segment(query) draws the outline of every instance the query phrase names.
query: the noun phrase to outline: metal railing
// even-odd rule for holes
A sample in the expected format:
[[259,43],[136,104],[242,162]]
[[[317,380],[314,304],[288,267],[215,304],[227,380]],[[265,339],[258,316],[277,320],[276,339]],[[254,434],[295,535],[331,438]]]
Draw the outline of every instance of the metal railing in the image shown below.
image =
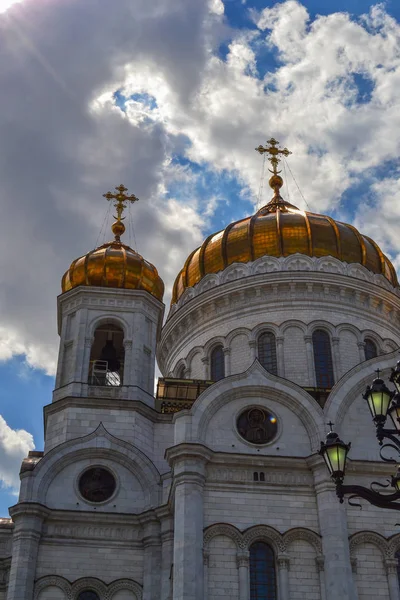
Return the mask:
[[106,386],[114,386],[114,387],[122,385],[122,368],[118,371],[110,371],[108,367],[108,361],[100,360],[94,360],[90,362],[89,377],[89,385]]

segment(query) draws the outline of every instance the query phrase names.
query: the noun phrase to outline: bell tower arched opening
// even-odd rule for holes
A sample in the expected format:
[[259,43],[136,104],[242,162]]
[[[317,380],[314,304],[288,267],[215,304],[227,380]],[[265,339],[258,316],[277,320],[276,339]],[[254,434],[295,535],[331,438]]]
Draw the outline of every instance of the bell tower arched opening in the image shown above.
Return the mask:
[[112,324],[102,324],[96,328],[94,335],[94,340],[91,349],[89,371],[89,384],[101,386],[119,386],[123,385],[124,364],[124,333],[122,329],[116,325]]

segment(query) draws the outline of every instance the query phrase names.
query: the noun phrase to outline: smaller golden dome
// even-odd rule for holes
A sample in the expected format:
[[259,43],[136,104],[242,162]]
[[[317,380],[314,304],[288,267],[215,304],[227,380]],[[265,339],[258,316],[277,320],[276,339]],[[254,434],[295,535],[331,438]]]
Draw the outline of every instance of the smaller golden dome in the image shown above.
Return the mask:
[[108,242],[73,261],[70,267],[62,279],[62,293],[66,292],[79,286],[87,286],[143,290],[148,292],[162,302],[164,291],[164,284],[157,271],[156,267],[131,248],[120,241],[120,236],[125,232],[125,227],[122,221],[122,213],[127,201],[133,202],[138,200],[135,195],[125,196],[126,187],[121,185],[116,188],[118,193],[114,194],[108,193],[104,195],[108,200],[116,200],[115,206],[117,210],[116,222],[111,226],[116,240]]
[[148,262],[140,255],[128,246],[116,241],[111,241],[74,260],[62,279],[62,293],[66,292],[78,286],[88,286],[145,290],[161,301],[164,293],[164,284],[154,265]]

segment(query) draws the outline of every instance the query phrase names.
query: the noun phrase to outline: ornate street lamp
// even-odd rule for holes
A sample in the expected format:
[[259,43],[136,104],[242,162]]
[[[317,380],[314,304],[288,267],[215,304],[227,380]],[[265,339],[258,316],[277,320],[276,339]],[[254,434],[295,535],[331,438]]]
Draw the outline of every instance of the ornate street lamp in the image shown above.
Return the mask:
[[397,392],[400,392],[400,361],[398,361],[395,368],[392,369],[392,372],[390,378],[389,377],[390,382],[394,384],[396,388]]
[[[375,506],[396,510],[400,510],[400,482],[400,466],[387,485],[372,481],[370,488],[356,485],[343,485],[347,457],[351,444],[347,444],[340,439],[337,433],[332,430],[333,423],[329,423],[330,429],[325,442],[321,442],[319,453],[323,458],[336,487],[336,494],[342,504],[345,495],[350,495],[349,500],[359,496]],[[380,457],[386,462],[395,464],[397,462],[392,458],[386,458],[381,452],[386,448],[396,449],[400,456],[400,360],[392,371],[390,381],[395,384],[397,391],[389,390],[382,379],[378,376],[366,390],[363,396],[367,403],[376,427],[376,435],[381,447]],[[392,429],[384,428],[388,414],[396,427]],[[395,490],[390,493],[378,492],[374,487],[387,488],[391,487]],[[383,444],[383,439],[389,439],[390,443]]]
[[372,386],[367,386],[366,392],[364,393],[363,397],[367,402],[373,419],[377,426],[385,423],[390,402],[395,392],[391,392],[387,387],[382,379],[379,378],[379,370],[378,373],[378,377],[373,381]]
[[345,472],[347,455],[351,447],[351,443],[345,444],[332,429],[332,423],[329,423],[331,429],[326,438],[325,443],[321,441],[321,446],[318,453],[323,457],[330,474],[336,485],[338,495],[341,503],[343,503],[343,495],[341,492]]

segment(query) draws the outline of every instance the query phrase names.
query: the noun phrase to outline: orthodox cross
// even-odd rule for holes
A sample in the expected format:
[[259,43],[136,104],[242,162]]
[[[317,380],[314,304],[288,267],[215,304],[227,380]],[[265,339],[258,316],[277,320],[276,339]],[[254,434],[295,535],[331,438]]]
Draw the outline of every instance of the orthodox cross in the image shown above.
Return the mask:
[[277,166],[280,161],[279,157],[278,159],[279,154],[286,156],[290,155],[292,153],[286,148],[280,149],[276,146],[280,143],[273,138],[272,138],[266,142],[269,144],[269,147],[264,147],[261,145],[255,150],[262,154],[267,153],[271,156],[267,159],[271,162],[273,170],[271,171],[274,175],[278,174]]
[[139,200],[134,194],[130,195],[124,194],[129,190],[122,184],[115,187],[117,193],[108,192],[102,195],[109,201],[115,200],[114,206],[116,209],[118,215],[114,217],[119,221],[122,221],[124,218],[122,214],[127,205],[126,203],[129,202],[133,203]]

